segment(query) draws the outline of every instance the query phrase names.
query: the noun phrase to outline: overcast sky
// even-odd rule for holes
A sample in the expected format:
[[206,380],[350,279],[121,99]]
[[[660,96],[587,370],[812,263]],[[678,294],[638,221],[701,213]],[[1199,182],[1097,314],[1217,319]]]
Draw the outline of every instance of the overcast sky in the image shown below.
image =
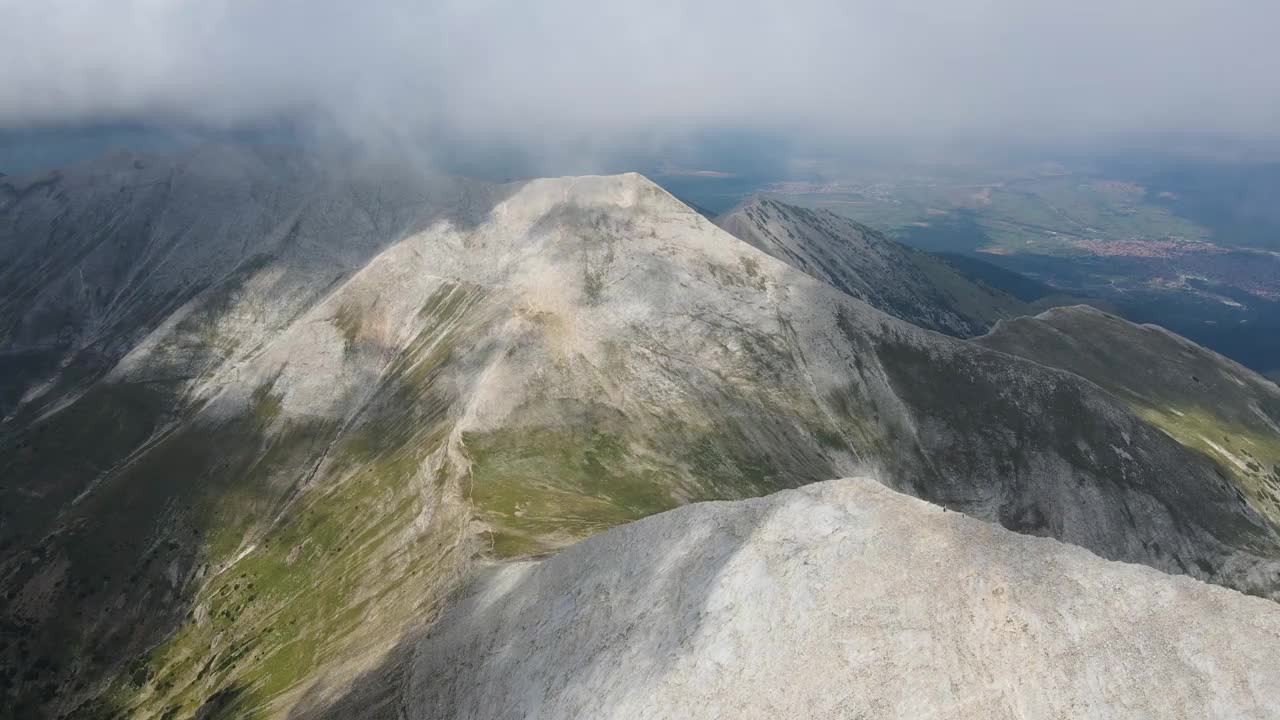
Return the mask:
[[1202,133],[1250,139],[1280,137],[1280,3],[1275,0],[740,0],[595,2],[588,0],[54,0],[0,0],[0,128],[114,120],[234,126],[286,119],[380,141],[412,137],[592,151],[622,140],[673,137],[719,127],[852,139],[1006,138],[1048,142],[1172,132]]

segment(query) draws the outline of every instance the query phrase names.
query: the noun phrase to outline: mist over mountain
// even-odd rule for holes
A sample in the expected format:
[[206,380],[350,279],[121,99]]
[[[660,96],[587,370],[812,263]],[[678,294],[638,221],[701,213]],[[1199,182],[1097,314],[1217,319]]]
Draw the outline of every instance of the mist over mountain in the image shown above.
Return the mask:
[[545,172],[582,172],[584,163],[657,144],[689,141],[710,130],[769,132],[841,146],[860,141],[1073,144],[1191,134],[1261,141],[1274,140],[1280,97],[1267,91],[1280,66],[1269,31],[1279,19],[1272,3],[1244,0],[1210,6],[1198,0],[1026,4],[1005,0],[970,6],[930,3],[907,6],[815,0],[784,6],[759,2],[608,4],[558,0],[531,7],[519,3],[379,0],[356,7],[338,1],[182,4],[96,0],[52,9],[12,0],[5,5],[0,60],[10,70],[0,81],[0,126],[12,128],[102,122],[144,122],[224,129],[287,122],[389,151],[448,155],[460,147],[481,155],[486,147],[579,167]]
[[682,2],[615,3],[434,0],[0,3],[0,571],[0,720],[446,720],[454,718],[699,717],[1276,718],[1280,708],[1280,332],[1280,96],[1279,8],[1262,0],[1041,3]]

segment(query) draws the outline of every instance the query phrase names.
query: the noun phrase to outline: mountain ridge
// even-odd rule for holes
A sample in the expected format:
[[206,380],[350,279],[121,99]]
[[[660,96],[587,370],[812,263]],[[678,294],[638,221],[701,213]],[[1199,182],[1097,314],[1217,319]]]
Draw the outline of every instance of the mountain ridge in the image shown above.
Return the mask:
[[1224,474],[1231,476],[1251,504],[1275,524],[1280,523],[1280,388],[1241,364],[1156,325],[1137,325],[1089,306],[1058,307],[1035,316],[998,322],[987,335],[974,339],[979,344],[1077,374],[1113,394],[1162,431],[1215,462]]
[[[89,294],[130,292],[129,312],[108,319],[128,327],[95,347],[93,317],[5,326],[32,340],[67,335],[48,362],[68,372],[11,415],[0,437],[2,497],[0,583],[16,597],[0,608],[20,634],[2,653],[8,696],[22,709],[158,717],[168,712],[314,716],[358,675],[395,655],[407,633],[432,621],[477,563],[542,555],[616,525],[699,500],[747,498],[800,484],[871,471],[896,488],[1026,533],[1053,535],[1111,557],[1201,577],[1266,596],[1279,594],[1276,532],[1197,457],[1079,377],[906,324],[732,237],[639,175],[537,180],[502,187],[436,178],[413,184],[346,175],[280,179],[249,160],[204,181],[174,181],[163,196],[139,195],[129,177],[107,177],[79,196],[55,182],[5,206],[1,250],[19,240],[64,249],[68,219],[85,218],[71,246],[100,244],[102,216],[129,220],[148,274],[87,273]],[[56,310],[81,308],[80,272],[97,261],[77,253],[60,266],[36,303]],[[198,241],[217,263],[186,262],[177,249]],[[75,366],[86,348],[113,362],[109,371]],[[189,218],[216,211],[222,225],[174,221],[178,201]],[[33,678],[17,678],[16,669],[32,657],[46,658]],[[206,282],[174,269],[213,267],[220,280]],[[34,372],[16,396],[49,379]],[[155,318],[165,298],[182,309]]]
[[982,334],[997,319],[1028,313],[1029,307],[1010,295],[961,274],[940,258],[897,242],[864,225],[826,210],[815,211],[757,194],[715,219],[718,225],[743,241],[834,287],[881,310],[919,326],[962,337]]

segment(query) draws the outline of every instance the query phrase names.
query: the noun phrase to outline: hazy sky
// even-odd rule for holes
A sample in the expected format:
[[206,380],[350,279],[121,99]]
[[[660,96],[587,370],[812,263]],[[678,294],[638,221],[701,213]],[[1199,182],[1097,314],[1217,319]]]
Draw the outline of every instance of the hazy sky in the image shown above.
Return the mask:
[[112,120],[155,120],[225,126],[289,119],[380,142],[407,137],[589,152],[619,141],[671,138],[719,127],[835,138],[934,139],[980,137],[1053,142],[1151,133],[1190,132],[1254,139],[1280,135],[1280,3],[1273,0],[792,0],[742,0],[593,2],[586,0],[190,0],[0,0],[0,128]]

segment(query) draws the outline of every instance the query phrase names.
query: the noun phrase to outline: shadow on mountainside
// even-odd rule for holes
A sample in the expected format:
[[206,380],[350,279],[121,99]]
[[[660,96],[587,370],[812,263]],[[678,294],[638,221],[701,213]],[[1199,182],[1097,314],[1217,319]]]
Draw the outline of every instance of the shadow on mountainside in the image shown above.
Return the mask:
[[[408,495],[417,465],[403,448],[371,445],[350,430],[371,397],[334,398],[346,418],[283,418],[273,379],[254,389],[248,402],[232,412],[191,401],[191,388],[268,347],[282,328],[401,238],[445,221],[463,229],[482,222],[494,205],[516,189],[408,173],[336,169],[278,150],[206,147],[175,158],[112,157],[38,181],[4,178],[9,194],[0,205],[0,250],[7,289],[0,304],[6,354],[51,347],[63,368],[45,394],[14,413],[0,432],[0,717],[110,717],[129,713],[129,696],[217,700],[204,711],[210,718],[235,709],[264,688],[218,682],[241,665],[265,660],[263,645],[301,649],[294,662],[308,664],[317,657],[296,618],[336,616],[343,608],[315,603],[294,618],[294,628],[254,621],[262,609],[307,596],[308,564],[349,572],[366,561],[350,555],[365,548],[382,548],[387,541],[377,536],[352,537],[341,526],[366,527],[380,512],[373,499]],[[232,310],[243,325],[249,283],[280,293],[284,308],[264,308],[247,319],[260,346],[246,347],[216,333]],[[167,328],[163,345],[123,376],[102,377],[158,328]],[[264,541],[250,566],[222,574],[222,563]],[[350,586],[326,586],[323,591],[350,600]],[[211,638],[237,638],[232,646],[210,647]],[[312,490],[343,478],[341,486],[323,493]],[[395,512],[420,510],[419,504],[397,504]],[[424,505],[432,492],[412,491]]]
[[[248,280],[265,275],[279,296],[271,310],[287,323],[293,310],[314,301],[396,241],[441,221],[464,227],[478,225],[496,203],[519,188],[430,175],[412,168],[362,165],[348,158],[320,157],[285,148],[210,145],[172,156],[147,156],[121,152],[60,171],[4,178],[0,184],[0,353],[18,372],[4,375],[0,398],[9,403],[46,380],[51,369],[64,368],[25,413],[27,419],[58,405],[60,391],[84,389],[193,299],[197,316],[177,318],[196,325],[200,312],[214,316],[242,294]],[[5,404],[0,411],[14,415],[13,404]]]

